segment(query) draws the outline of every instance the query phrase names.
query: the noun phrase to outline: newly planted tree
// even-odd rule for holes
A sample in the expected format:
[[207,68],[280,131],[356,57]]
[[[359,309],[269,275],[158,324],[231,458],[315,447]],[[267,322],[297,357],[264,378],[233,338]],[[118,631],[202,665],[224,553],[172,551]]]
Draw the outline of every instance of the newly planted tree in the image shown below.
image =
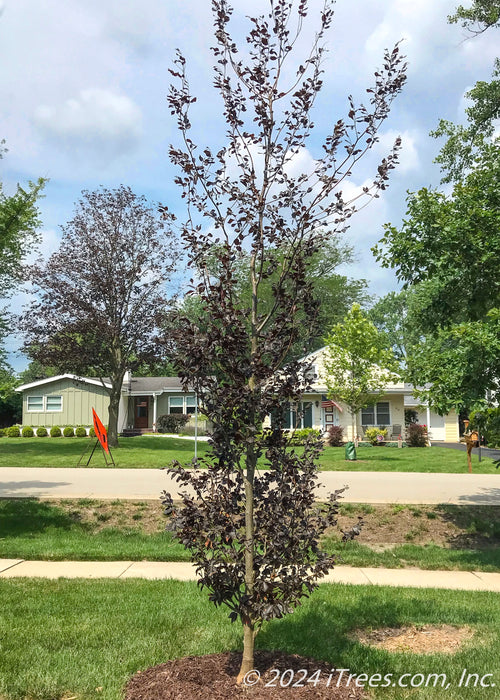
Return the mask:
[[[185,492],[181,509],[174,508],[169,494],[164,495],[168,511],[173,513],[173,527],[197,563],[201,584],[209,589],[213,603],[229,605],[232,620],[241,619],[244,631],[244,650],[239,680],[254,666],[254,638],[263,621],[290,613],[334,562],[318,548],[320,533],[336,520],[338,492],[319,511],[312,509],[320,441],[312,437],[301,451],[291,450],[284,430],[284,411],[308,389],[308,363],[288,358],[294,342],[318,334],[319,302],[308,274],[309,265],[328,238],[345,229],[357,206],[385,189],[390,170],[394,167],[399,143],[380,163],[373,179],[352,201],[344,197],[340,188],[351,177],[352,169],[377,140],[377,133],[406,78],[398,47],[386,54],[369,95],[369,106],[358,105],[350,98],[347,118],[335,121],[309,171],[293,175],[313,128],[312,109],[322,85],[323,40],[334,16],[329,2],[323,7],[310,53],[292,66],[307,13],[307,2],[301,0],[295,10],[287,0],[274,1],[267,16],[251,19],[245,48],[240,50],[228,30],[232,12],[226,0],[214,0],[215,40],[215,86],[222,99],[227,141],[215,147],[197,148],[191,135],[191,110],[195,100],[190,91],[184,57],[179,52],[172,73],[176,81],[167,99],[182,136],[182,145],[170,148],[170,157],[181,171],[177,179],[187,206],[187,217],[180,227],[193,275],[193,291],[198,297],[204,326],[181,314],[176,323],[177,365],[184,382],[194,387],[214,428],[206,471],[173,469],[182,485],[194,487],[196,499]],[[244,258],[251,292],[244,301],[239,293],[239,263]],[[263,427],[269,414],[273,416],[272,427]],[[209,265],[216,250],[217,268]],[[268,470],[259,475],[257,462]],[[175,218],[164,209],[165,218]]]
[[163,346],[156,342],[157,333],[165,321],[169,309],[166,286],[176,261],[175,243],[157,213],[144,199],[122,185],[116,190],[104,189],[92,192],[84,192],[73,219],[65,226],[59,250],[52,255],[45,265],[32,267],[32,278],[37,297],[22,317],[22,327],[26,335],[24,350],[30,357],[59,371],[100,377],[109,393],[109,444],[116,447],[118,411],[125,371],[162,359]]

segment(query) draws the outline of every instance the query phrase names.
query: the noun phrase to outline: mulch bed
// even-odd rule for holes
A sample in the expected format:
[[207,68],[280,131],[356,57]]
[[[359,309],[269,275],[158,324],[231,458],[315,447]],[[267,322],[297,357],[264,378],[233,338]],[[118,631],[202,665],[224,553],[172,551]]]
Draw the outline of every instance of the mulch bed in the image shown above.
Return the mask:
[[391,652],[408,652],[414,654],[431,654],[438,653],[453,654],[460,650],[463,644],[473,638],[474,630],[467,626],[458,627],[444,624],[442,625],[413,625],[397,628],[386,628],[378,629],[368,632],[361,630],[355,631],[352,636],[363,644],[383,648]]
[[[345,687],[349,675],[345,673],[337,688],[338,676],[328,663],[295,655],[289,655],[279,651],[255,651],[255,665],[261,675],[260,681],[254,685],[237,685],[236,681],[241,661],[241,653],[231,652],[195,657],[187,657],[173,660],[138,673],[130,679],[125,690],[125,700],[222,700],[242,697],[257,700],[261,698],[268,700],[293,698],[297,700],[308,699],[362,700],[368,697],[364,689],[356,687],[353,680]],[[291,686],[295,683],[300,687],[280,687],[280,678],[285,686],[292,676],[283,672],[288,669],[294,670]],[[318,684],[306,682],[317,671]],[[280,675],[272,669],[279,669]],[[274,684],[266,688],[266,683]]]

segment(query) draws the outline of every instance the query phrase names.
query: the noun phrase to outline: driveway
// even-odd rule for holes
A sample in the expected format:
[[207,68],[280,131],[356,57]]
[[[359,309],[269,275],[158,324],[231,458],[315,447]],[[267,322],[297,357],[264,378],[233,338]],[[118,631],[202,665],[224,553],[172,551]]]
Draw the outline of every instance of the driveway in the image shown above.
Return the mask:
[[[479,455],[481,449],[481,457],[487,457],[491,459],[496,460],[500,459],[500,449],[495,449],[484,447],[479,448],[472,448],[472,454]],[[463,451],[466,452],[466,445],[463,443],[454,443],[436,442],[432,442],[432,446],[441,447]]]
[[[500,474],[442,474],[387,472],[360,472],[339,471],[320,473],[317,499],[324,499],[327,493],[348,484],[349,489],[344,496],[344,502],[430,504],[446,503],[476,505],[500,505]],[[164,470],[143,469],[67,468],[25,468],[1,467],[0,472],[0,498],[32,497],[53,498],[82,498],[140,500],[157,500],[164,489],[175,495],[178,491],[178,484],[172,480]]]

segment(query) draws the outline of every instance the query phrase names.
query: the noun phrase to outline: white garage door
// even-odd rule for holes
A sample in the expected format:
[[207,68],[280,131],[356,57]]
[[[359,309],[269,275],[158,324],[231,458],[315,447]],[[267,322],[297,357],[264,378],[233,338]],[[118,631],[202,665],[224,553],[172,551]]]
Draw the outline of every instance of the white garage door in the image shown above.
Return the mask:
[[[431,411],[430,414],[430,428],[429,437],[431,441],[444,442],[445,440],[445,418]],[[421,424],[427,424],[427,413],[424,408],[418,414],[418,422]]]

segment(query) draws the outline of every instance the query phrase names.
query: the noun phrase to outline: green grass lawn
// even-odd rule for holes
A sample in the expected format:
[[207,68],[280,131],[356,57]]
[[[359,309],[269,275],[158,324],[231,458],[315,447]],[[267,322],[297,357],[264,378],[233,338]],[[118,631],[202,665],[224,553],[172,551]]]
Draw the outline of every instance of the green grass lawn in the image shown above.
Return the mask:
[[[89,438],[65,438],[0,438],[0,467],[75,467],[84,451],[90,444]],[[142,436],[133,438],[120,438],[119,448],[111,451],[117,467],[128,468],[157,468],[167,466],[175,459],[186,463],[194,458],[194,441],[180,438]],[[105,467],[104,455],[98,446],[89,467]],[[207,449],[207,442],[198,442],[198,456],[203,455]]]
[[[59,700],[63,698],[117,700],[123,697],[123,688],[128,679],[138,671],[174,658],[241,649],[241,626],[230,622],[225,608],[216,609],[194,583],[173,581],[111,580],[82,581],[17,579],[0,581],[0,697],[4,700]],[[256,641],[257,649],[276,649],[325,661],[334,668],[344,668],[358,674],[392,674],[395,680],[403,674],[447,674],[449,689],[416,688],[408,691],[390,687],[371,691],[372,697],[424,700],[430,697],[458,700],[474,697],[497,699],[500,680],[500,663],[497,651],[500,640],[500,595],[482,592],[477,593],[361,586],[323,585],[291,615],[265,624]],[[384,627],[398,627],[407,624],[444,624],[471,627],[476,634],[453,654],[435,653],[423,655],[406,652],[392,652],[359,643],[351,634],[359,628],[368,631]],[[457,688],[463,669],[481,676],[491,673],[498,688]]]
[[[96,560],[111,561],[116,560],[189,561],[188,552],[159,524],[153,532],[145,532],[140,522],[132,516],[118,519],[112,526],[106,526],[107,515],[99,512],[99,502],[88,499],[78,499],[70,509],[35,499],[0,499],[0,558],[12,558],[52,560]],[[96,509],[93,523],[83,519],[81,513]],[[136,517],[141,511],[141,507],[126,506],[129,512],[134,508]]]
[[[417,472],[464,473],[468,472],[466,453],[461,451],[442,447],[420,448],[408,448],[366,447],[362,446],[357,449],[357,461],[346,462],[344,458],[344,448],[336,448],[326,447],[320,458],[321,470],[373,471],[388,472]],[[472,467],[473,473],[485,473],[489,474],[498,473],[493,464],[492,460],[483,456],[480,463],[477,455],[472,455]]]
[[414,567],[431,570],[451,570],[500,572],[500,552],[499,548],[483,549],[450,549],[431,544],[425,545],[414,545],[408,544],[400,545],[383,552],[377,552],[357,542],[349,542],[345,545],[334,541],[324,541],[323,549],[339,556],[338,563],[358,567],[369,567],[402,568]]
[[[439,447],[425,448],[408,448],[358,447],[358,460],[350,462],[344,460],[344,448],[325,447],[320,459],[320,466],[322,470],[401,472],[434,472],[467,473],[467,460],[464,452]],[[88,444],[88,438],[0,438],[0,467],[74,467]],[[194,458],[194,441],[167,437],[143,436],[120,439],[120,447],[112,452],[117,466],[124,468],[156,468],[166,466],[174,459],[187,463]],[[491,459],[485,457],[480,464],[477,455],[472,455],[473,473],[498,473]],[[104,459],[100,450],[96,450],[90,466],[105,467]],[[207,447],[206,442],[198,442],[198,456],[205,454]]]
[[[150,504],[119,501],[109,503],[90,499],[82,499],[52,503],[35,499],[0,499],[0,558],[20,558],[30,560],[72,560],[189,561],[188,552],[164,529],[165,522],[160,503],[153,508]],[[377,551],[363,543],[363,532],[360,540],[343,544],[339,540],[339,531],[323,540],[322,549],[339,556],[338,563],[354,566],[380,566],[389,568],[414,567],[433,569],[500,571],[500,549],[497,545],[499,523],[495,521],[496,530],[485,546],[464,546],[460,548],[451,548],[430,543],[404,543],[383,551]],[[353,518],[363,511],[363,506],[345,503],[340,511]],[[472,515],[463,527],[464,531],[481,529],[486,523]],[[429,524],[428,539],[432,539],[434,521],[424,518],[425,524]],[[457,517],[450,511],[447,515],[451,518],[450,523]],[[458,517],[465,518],[463,506]],[[416,526],[423,519],[414,517]]]

